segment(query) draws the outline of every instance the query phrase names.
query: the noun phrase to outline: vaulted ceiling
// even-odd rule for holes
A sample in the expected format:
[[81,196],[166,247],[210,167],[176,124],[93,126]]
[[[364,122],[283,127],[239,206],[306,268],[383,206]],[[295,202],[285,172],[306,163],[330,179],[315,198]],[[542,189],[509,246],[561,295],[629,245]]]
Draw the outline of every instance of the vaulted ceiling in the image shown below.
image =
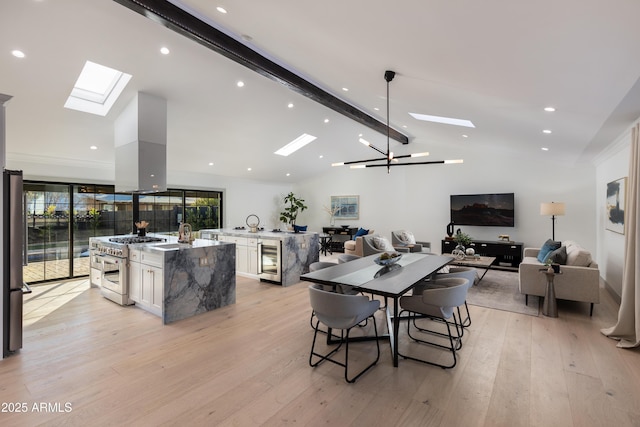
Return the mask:
[[[392,127],[410,138],[407,146],[391,140],[391,149],[398,155],[429,150],[431,160],[463,158],[470,147],[511,153],[535,161],[550,158],[569,164],[588,161],[640,116],[640,29],[634,18],[640,15],[640,3],[633,0],[544,0],[526,3],[504,0],[443,2],[434,0],[385,2],[374,0],[307,2],[288,0],[273,2],[242,0],[178,0],[171,2],[299,76],[382,123],[387,123],[385,69],[398,73],[390,84],[389,113]],[[13,96],[7,111],[7,158],[63,164],[69,160],[108,169],[114,164],[113,122],[137,92],[148,92],[168,99],[168,171],[188,171],[292,183],[331,170],[331,163],[378,156],[357,141],[360,134],[377,146],[386,147],[386,136],[291,89],[287,84],[264,76],[217,53],[175,31],[112,0],[3,0],[0,6],[0,92]],[[108,116],[102,117],[63,108],[67,96],[87,59],[134,75]],[[418,121],[409,112],[472,120],[475,129]],[[274,155],[275,151],[304,132],[318,139],[288,157]],[[13,49],[24,51],[25,59],[10,56]],[[162,46],[170,48],[169,56],[159,53]],[[548,105],[557,108],[553,113],[543,111]]]

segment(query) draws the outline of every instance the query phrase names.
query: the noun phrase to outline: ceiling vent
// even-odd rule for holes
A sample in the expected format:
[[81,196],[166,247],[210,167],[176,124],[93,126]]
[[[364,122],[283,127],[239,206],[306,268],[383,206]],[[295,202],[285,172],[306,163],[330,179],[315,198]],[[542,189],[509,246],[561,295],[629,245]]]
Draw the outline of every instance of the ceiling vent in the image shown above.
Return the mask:
[[166,170],[167,104],[165,99],[139,92],[116,120],[114,132],[115,140],[115,188],[116,192],[149,193],[166,191]]

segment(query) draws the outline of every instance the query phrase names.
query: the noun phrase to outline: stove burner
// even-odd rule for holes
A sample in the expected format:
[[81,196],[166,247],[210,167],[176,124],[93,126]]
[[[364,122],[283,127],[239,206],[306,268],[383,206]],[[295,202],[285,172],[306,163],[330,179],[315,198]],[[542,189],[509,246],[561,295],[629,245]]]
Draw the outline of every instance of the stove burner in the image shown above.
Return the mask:
[[117,237],[109,238],[110,243],[111,242],[123,244],[128,244],[147,243],[165,241],[165,239],[155,237],[145,236],[132,236],[128,237]]

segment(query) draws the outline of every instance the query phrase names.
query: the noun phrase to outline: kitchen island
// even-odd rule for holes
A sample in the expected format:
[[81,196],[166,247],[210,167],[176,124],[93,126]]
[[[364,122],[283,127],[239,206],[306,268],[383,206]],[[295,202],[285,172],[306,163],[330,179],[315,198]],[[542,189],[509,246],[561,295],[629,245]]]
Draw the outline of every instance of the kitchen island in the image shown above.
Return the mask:
[[235,255],[234,245],[225,242],[197,239],[190,244],[173,242],[166,243],[135,245],[130,249],[130,298],[140,307],[162,317],[164,325],[170,323],[235,303],[236,299]]
[[91,266],[91,284],[100,287],[101,293],[105,298],[121,305],[134,305],[162,318],[165,324],[170,323],[235,303],[236,295],[235,245],[220,241],[197,239],[189,243],[180,243],[176,237],[163,235],[149,235],[142,237],[131,235],[90,238]]
[[[319,238],[316,232],[301,232],[273,231],[259,230],[253,233],[247,229],[228,229],[214,229],[200,230],[200,235],[203,239],[207,239],[235,243],[236,247],[236,270],[238,274],[249,277],[259,278],[260,280],[287,286],[299,283],[301,275],[309,272],[309,265],[319,260]],[[260,253],[262,248],[271,247],[278,250],[279,255],[277,260],[272,260],[268,252]],[[271,269],[277,269],[277,274],[271,274]]]

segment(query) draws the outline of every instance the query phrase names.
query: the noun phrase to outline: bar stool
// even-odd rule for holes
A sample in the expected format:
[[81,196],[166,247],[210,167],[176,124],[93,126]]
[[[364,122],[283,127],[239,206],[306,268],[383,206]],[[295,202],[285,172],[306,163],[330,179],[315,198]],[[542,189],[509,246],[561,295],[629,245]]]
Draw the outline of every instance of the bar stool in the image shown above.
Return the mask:
[[332,241],[332,237],[330,234],[326,234],[322,233],[324,234],[319,234],[320,242],[320,253],[321,253],[326,256],[328,251],[331,255],[332,253],[332,247],[331,249]]

